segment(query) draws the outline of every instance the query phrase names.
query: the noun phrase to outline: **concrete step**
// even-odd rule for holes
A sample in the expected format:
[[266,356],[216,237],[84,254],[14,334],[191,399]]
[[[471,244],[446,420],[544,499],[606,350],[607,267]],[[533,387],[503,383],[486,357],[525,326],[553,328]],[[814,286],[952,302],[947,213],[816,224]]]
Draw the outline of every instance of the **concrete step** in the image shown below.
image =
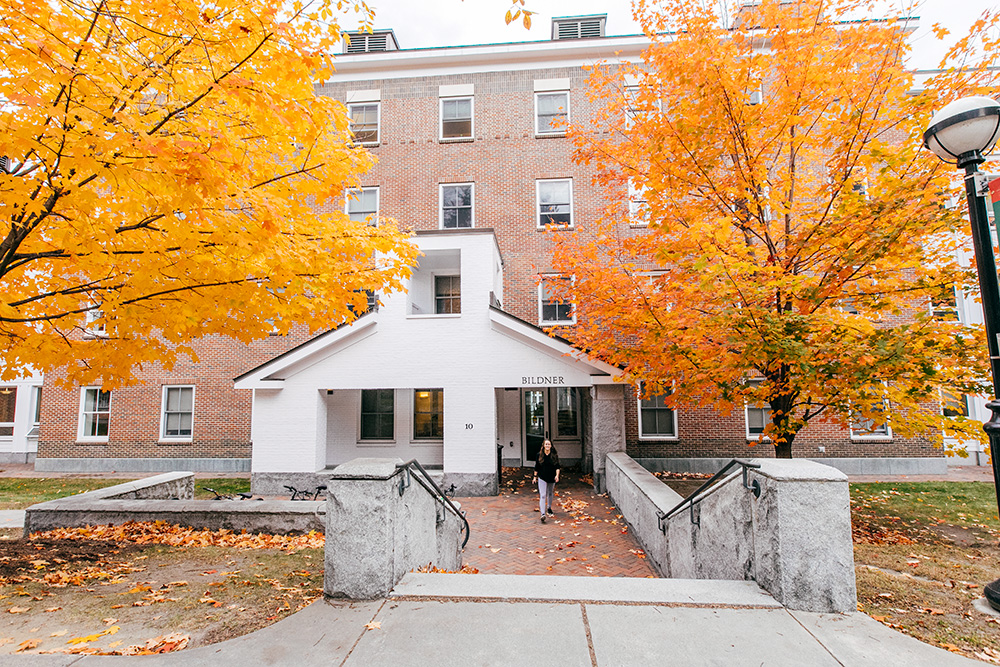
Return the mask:
[[389,595],[396,599],[433,599],[522,602],[527,601],[566,602],[587,602],[649,604],[684,607],[736,608],[781,608],[780,604],[753,581],[740,581],[599,577],[416,573],[407,573]]

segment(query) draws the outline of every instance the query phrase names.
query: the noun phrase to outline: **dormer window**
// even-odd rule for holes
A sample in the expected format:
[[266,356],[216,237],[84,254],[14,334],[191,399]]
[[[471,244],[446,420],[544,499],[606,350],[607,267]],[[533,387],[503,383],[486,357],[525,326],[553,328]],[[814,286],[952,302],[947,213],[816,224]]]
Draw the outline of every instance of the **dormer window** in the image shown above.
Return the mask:
[[606,14],[601,15],[566,17],[557,17],[552,19],[552,40],[595,38],[604,37],[605,31]]

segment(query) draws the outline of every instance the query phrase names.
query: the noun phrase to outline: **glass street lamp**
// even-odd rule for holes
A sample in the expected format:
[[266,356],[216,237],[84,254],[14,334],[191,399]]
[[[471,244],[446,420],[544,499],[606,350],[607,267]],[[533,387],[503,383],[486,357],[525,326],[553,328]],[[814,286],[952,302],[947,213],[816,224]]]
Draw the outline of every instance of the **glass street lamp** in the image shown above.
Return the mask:
[[[992,148],[1000,134],[1000,105],[990,97],[973,96],[953,101],[935,114],[923,136],[924,146],[944,161],[965,170],[965,181],[987,338],[994,391],[994,398],[987,405],[993,415],[983,427],[988,435],[998,506],[1000,511],[1000,379],[1000,291],[986,208],[985,195],[988,191],[987,179],[977,168],[984,160],[983,155]],[[1000,610],[1000,578],[985,587],[985,597],[993,608]]]

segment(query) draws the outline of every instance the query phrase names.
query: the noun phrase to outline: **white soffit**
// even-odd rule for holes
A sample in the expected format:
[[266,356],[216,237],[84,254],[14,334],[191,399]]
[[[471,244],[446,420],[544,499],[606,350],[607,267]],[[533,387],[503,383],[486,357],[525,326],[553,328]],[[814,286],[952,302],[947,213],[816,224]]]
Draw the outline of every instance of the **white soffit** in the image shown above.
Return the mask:
[[380,89],[372,89],[366,90],[348,91],[346,95],[346,103],[373,102],[381,101],[381,93]]
[[474,84],[471,83],[467,84],[439,85],[439,97],[447,97],[474,96]]

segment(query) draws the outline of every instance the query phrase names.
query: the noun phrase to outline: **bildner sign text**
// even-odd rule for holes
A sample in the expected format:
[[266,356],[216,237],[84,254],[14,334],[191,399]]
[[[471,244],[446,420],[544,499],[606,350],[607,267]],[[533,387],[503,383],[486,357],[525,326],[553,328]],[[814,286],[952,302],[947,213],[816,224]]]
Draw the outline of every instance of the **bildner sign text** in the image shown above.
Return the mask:
[[531,385],[565,385],[564,376],[522,376],[522,385],[526,386]]

